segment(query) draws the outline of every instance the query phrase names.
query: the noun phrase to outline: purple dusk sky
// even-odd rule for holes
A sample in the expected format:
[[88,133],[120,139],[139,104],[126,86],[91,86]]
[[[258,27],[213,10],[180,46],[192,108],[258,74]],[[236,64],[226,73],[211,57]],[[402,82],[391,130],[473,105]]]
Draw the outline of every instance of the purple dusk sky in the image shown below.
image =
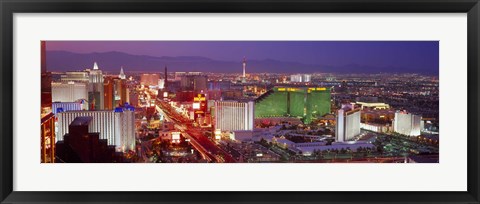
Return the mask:
[[163,56],[202,56],[217,60],[234,61],[241,61],[244,55],[247,59],[254,59],[259,60],[270,59],[308,64],[317,64],[337,66],[356,64],[367,66],[386,67],[392,66],[397,67],[413,68],[419,70],[419,72],[438,73],[439,65],[439,41],[434,41],[47,41],[47,51],[66,51],[78,53],[106,52],[115,51],[136,55]]

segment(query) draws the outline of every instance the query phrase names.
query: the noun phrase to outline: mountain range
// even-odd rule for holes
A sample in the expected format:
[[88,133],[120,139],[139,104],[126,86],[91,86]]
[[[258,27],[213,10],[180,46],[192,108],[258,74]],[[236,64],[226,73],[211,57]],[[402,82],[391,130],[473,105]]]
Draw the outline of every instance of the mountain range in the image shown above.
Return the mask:
[[[52,71],[65,71],[82,70],[86,68],[92,68],[94,62],[97,62],[100,69],[109,72],[118,72],[122,66],[126,72],[133,71],[158,72],[162,72],[166,65],[169,71],[190,71],[231,73],[238,72],[242,72],[242,61],[222,61],[200,56],[175,56],[177,57],[164,56],[158,57],[154,56],[129,54],[121,52],[110,52],[76,53],[65,51],[46,51],[47,66],[47,70]],[[395,67],[385,67],[371,66],[356,64],[349,64],[340,66],[311,64],[296,62],[283,61],[272,59],[252,60],[247,60],[247,72],[260,73],[270,72],[279,73],[312,73],[316,72],[327,73],[363,73],[367,74],[378,73],[416,73],[428,75],[438,75],[438,69],[436,73],[425,73],[419,72],[415,68]]]

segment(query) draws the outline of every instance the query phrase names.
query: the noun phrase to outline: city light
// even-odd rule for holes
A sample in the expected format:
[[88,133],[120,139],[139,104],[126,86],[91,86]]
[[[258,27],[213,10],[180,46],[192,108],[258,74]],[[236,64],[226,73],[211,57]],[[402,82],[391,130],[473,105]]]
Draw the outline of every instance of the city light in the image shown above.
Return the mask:
[[[73,52],[68,61],[47,50],[46,44],[61,44],[74,49],[70,41],[42,41],[42,55],[51,62],[42,61],[41,108],[41,163],[291,163],[325,163],[348,162],[398,163],[409,162],[439,163],[439,90],[438,59],[432,56],[438,55],[438,41],[391,42],[363,41],[359,44],[355,41],[340,42],[304,41],[242,42],[214,41],[202,41],[202,48],[196,42],[182,41],[185,45],[171,49],[155,47],[166,42],[159,41],[146,48],[143,43],[113,41],[112,49],[124,48],[133,53],[111,52],[107,58],[98,50],[103,41],[85,43],[85,49],[95,53],[95,60]],[[291,51],[288,55],[280,54],[277,50]],[[365,50],[363,54],[360,61],[358,50]],[[81,155],[95,155],[87,158]]]

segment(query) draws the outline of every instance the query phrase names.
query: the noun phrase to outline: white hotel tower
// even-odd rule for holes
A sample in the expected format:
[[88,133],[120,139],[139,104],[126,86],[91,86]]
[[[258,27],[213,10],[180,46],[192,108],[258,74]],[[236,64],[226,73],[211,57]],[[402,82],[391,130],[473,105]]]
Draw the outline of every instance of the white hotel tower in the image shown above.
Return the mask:
[[421,135],[421,122],[422,118],[421,116],[412,114],[405,111],[396,111],[394,120],[393,122],[394,132],[405,135],[410,136],[417,136]]
[[344,142],[353,139],[353,138],[361,133],[360,127],[361,117],[361,110],[358,108],[354,108],[352,104],[348,104],[346,105],[342,105],[342,108],[337,111],[336,122],[336,141],[339,142]]
[[253,130],[254,126],[254,102],[252,101],[247,102],[227,101],[215,101],[215,128],[224,131],[249,130]]
[[88,111],[69,111],[57,113],[58,121],[58,131],[56,139],[58,141],[62,141],[64,135],[68,133],[70,123],[77,117],[82,116],[89,116],[93,118],[89,127],[89,132],[98,132],[100,135],[100,139],[107,139],[109,145],[115,145],[117,151],[122,151],[124,152],[130,150],[135,151],[135,128],[134,107],[127,107],[125,108],[116,108],[113,112],[112,110]]

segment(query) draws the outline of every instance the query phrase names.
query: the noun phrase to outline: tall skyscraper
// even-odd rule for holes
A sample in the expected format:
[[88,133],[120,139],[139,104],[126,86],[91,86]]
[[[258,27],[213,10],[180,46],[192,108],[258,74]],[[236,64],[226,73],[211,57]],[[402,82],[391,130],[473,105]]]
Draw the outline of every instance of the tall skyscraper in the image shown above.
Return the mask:
[[342,108],[337,111],[336,134],[336,141],[338,142],[342,142],[347,141],[352,139],[356,136],[360,134],[361,111],[359,108],[355,108],[353,105],[349,104],[345,105],[342,105]]
[[330,112],[331,106],[331,98],[330,89],[325,87],[274,87],[274,88],[266,92],[255,100],[255,118],[284,117],[302,117],[304,121],[307,125],[314,120]]
[[104,81],[102,72],[98,67],[97,63],[95,61],[93,69],[89,71],[88,97],[88,101],[90,105],[90,109],[93,110],[100,110],[104,109],[104,86],[103,81]]
[[395,114],[395,118],[393,122],[394,132],[405,135],[410,136],[419,136],[421,133],[421,126],[420,128],[422,117],[417,115],[412,114],[405,111],[397,111]]
[[128,92],[126,84],[126,79],[122,79],[118,77],[116,77],[106,76],[104,82],[104,109],[107,110],[112,110],[116,107],[122,105],[124,105],[125,102],[129,102],[128,97]]
[[249,130],[253,130],[254,126],[254,102],[252,101],[247,102],[229,101],[215,101],[215,128],[224,131]]
[[115,145],[116,149],[123,152],[130,150],[135,151],[135,125],[134,108],[130,105],[125,107],[119,107],[114,110],[84,111],[69,111],[57,113],[58,121],[58,133],[56,139],[58,141],[63,141],[63,135],[67,134],[69,125],[76,117],[85,116],[93,117],[93,119],[89,127],[89,132],[96,132],[100,133],[100,139],[108,139],[108,145]]

